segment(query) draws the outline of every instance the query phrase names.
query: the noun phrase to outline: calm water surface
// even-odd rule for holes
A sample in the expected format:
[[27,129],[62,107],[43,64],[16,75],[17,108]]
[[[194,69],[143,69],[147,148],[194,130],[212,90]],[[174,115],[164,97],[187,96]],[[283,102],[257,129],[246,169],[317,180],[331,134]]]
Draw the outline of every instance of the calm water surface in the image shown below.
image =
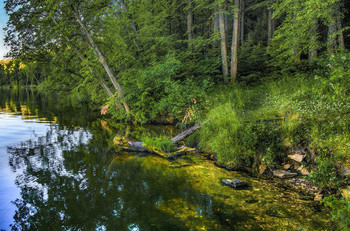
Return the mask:
[[[265,180],[258,180],[241,173],[231,172],[215,167],[212,162],[198,154],[187,156],[177,160],[169,161],[156,156],[143,153],[126,153],[112,146],[112,139],[117,134],[127,136],[132,139],[139,139],[143,136],[174,136],[177,131],[172,127],[132,127],[101,118],[87,106],[76,101],[50,96],[43,96],[31,90],[0,90],[0,229],[9,230],[196,230],[326,230],[331,229],[327,212],[307,197],[280,187],[279,181]],[[234,190],[219,183],[222,178],[240,178],[252,186],[244,190]]]

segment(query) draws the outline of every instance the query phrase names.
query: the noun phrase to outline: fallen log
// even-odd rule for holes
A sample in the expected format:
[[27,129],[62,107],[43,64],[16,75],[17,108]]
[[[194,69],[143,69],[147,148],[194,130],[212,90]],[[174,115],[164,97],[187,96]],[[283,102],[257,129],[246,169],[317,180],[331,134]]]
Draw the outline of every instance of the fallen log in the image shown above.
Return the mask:
[[175,144],[180,141],[184,139],[188,136],[192,134],[202,126],[202,124],[197,124],[192,127],[188,129],[187,129],[174,137],[170,140],[173,144]]
[[[142,152],[146,152],[155,153],[162,156],[167,158],[171,158],[184,154],[197,151],[196,150],[196,149],[183,146],[179,147],[176,151],[172,152],[165,152],[161,150],[154,148],[147,147],[143,142],[130,140],[122,136],[116,136],[113,141],[114,144],[128,151]],[[202,126],[204,124],[197,124],[192,127],[182,132],[171,139],[170,138],[171,143],[175,144],[192,134]]]

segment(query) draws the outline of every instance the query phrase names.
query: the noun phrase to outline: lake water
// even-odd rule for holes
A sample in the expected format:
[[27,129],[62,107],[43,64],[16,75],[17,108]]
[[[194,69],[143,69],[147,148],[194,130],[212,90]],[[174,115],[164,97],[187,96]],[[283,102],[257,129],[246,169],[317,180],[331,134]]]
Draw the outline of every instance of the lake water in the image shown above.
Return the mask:
[[[260,180],[241,173],[220,169],[201,154],[192,154],[172,161],[144,153],[130,153],[122,151],[112,145],[112,139],[117,134],[138,140],[143,136],[174,136],[178,131],[172,126],[150,126],[138,127],[117,123],[110,119],[103,119],[87,105],[70,100],[52,96],[45,96],[30,90],[8,90],[0,89],[0,230],[88,230],[274,230],[327,230],[331,228],[327,211],[308,197],[282,187],[278,180]],[[249,183],[250,187],[243,190],[235,190],[220,183],[222,178],[238,178]]]

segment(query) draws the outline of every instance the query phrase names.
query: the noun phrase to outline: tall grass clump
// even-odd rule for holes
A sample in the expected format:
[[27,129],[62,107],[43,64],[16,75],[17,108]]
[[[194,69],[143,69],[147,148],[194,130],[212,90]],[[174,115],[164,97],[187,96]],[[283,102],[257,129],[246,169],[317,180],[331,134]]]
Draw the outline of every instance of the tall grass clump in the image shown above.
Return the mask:
[[278,159],[283,158],[284,152],[282,144],[283,142],[280,125],[282,120],[277,111],[273,111],[268,107],[260,109],[268,96],[262,86],[258,87],[235,86],[234,88],[230,87],[224,87],[210,94],[213,99],[209,99],[207,119],[214,118],[213,122],[206,124],[200,132],[200,140],[199,145],[203,149],[217,153],[218,162],[236,168],[255,165],[259,162],[264,162],[268,164],[278,163]]
[[349,117],[350,107],[350,69],[346,68],[350,66],[350,53],[341,53],[325,61],[317,71],[305,73],[294,73],[287,76],[275,76],[268,78],[261,84],[257,86],[246,86],[242,85],[228,86],[223,86],[208,94],[206,101],[207,119],[216,118],[210,123],[206,124],[200,132],[200,147],[208,151],[215,152],[219,163],[234,167],[255,166],[262,163],[269,165],[277,165],[282,163],[291,151],[300,149],[307,150],[312,160],[308,163],[311,170],[311,180],[327,191],[331,191],[338,187],[342,184],[341,170],[348,164],[350,149]]

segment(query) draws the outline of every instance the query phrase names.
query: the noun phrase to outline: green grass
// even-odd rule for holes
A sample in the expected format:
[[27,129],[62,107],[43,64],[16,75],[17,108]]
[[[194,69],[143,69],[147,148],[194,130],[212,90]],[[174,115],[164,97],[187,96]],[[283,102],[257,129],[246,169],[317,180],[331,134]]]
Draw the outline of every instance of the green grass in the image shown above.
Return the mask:
[[144,146],[150,150],[156,150],[164,152],[172,152],[177,150],[176,145],[172,143],[169,139],[163,137],[159,137],[154,139],[149,137],[144,137],[140,140],[142,141]]
[[[219,163],[239,168],[243,166],[257,167],[259,164],[276,165],[283,163],[289,151],[300,148],[306,148],[315,154],[311,179],[324,189],[330,191],[342,184],[341,177],[339,173],[349,158],[350,148],[349,118],[350,106],[349,90],[350,86],[350,72],[345,67],[350,65],[350,54],[344,54],[343,56],[330,58],[328,66],[321,71],[311,73],[295,73],[289,76],[273,76],[258,86],[246,86],[242,85],[228,86],[222,86],[209,93],[200,113],[206,112],[206,119],[215,118],[213,122],[207,124],[199,131],[199,146],[203,149],[211,152],[215,152]],[[338,165],[340,161],[344,165]]]

